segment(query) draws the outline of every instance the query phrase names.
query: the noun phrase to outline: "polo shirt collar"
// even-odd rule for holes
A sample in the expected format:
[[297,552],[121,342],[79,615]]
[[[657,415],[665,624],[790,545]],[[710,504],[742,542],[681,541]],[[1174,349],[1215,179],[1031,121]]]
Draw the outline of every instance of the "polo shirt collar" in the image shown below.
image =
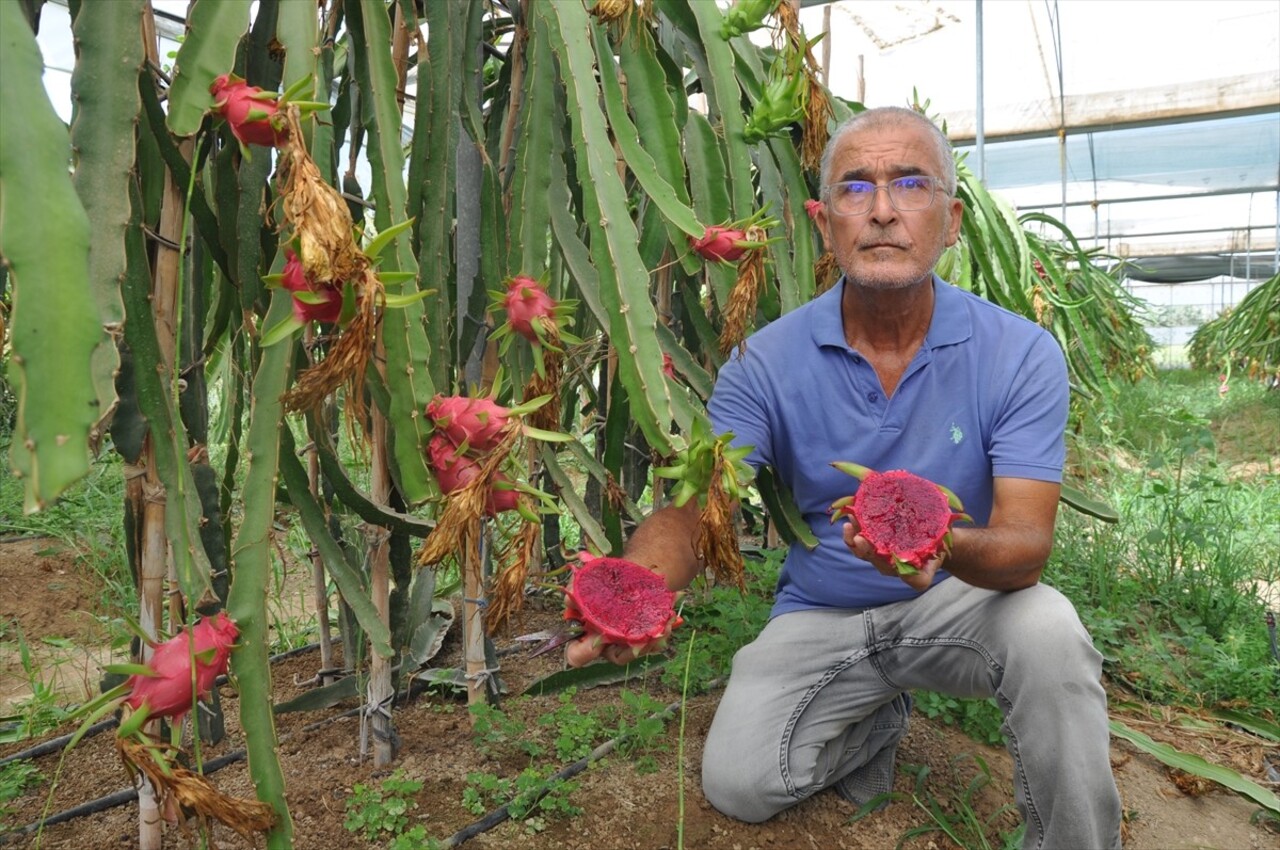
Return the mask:
[[[969,338],[972,332],[971,318],[962,294],[958,289],[934,275],[935,306],[925,341],[926,348],[931,348],[960,343]],[[811,326],[811,336],[818,347],[832,346],[847,349],[841,318],[840,305],[845,281],[843,275],[835,286],[815,299],[815,313]]]

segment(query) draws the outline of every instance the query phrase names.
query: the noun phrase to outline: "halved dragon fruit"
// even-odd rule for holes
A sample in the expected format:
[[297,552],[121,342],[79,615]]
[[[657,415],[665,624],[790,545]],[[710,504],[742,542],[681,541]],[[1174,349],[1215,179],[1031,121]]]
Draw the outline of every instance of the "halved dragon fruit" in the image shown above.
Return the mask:
[[598,635],[604,644],[620,644],[639,647],[664,636],[669,625],[678,625],[683,621],[674,610],[675,592],[668,590],[662,576],[643,566],[621,558],[583,556],[581,564],[575,568],[566,593],[565,619],[580,622],[587,635]]
[[971,521],[956,495],[940,485],[905,470],[877,472],[856,464],[838,461],[832,465],[862,481],[854,496],[839,499],[831,505],[833,520],[840,514],[852,516],[858,523],[861,535],[873,545],[878,555],[891,561],[902,575],[911,575],[936,556],[949,552],[952,524],[957,521]]

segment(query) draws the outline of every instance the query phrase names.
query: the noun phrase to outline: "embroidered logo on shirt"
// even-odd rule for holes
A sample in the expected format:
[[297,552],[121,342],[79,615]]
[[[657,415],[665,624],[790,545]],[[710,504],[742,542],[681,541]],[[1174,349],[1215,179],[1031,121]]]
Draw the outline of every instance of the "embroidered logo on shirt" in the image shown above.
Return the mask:
[[950,427],[950,438],[953,443],[957,445],[963,441],[964,435],[961,429],[957,424],[953,422]]

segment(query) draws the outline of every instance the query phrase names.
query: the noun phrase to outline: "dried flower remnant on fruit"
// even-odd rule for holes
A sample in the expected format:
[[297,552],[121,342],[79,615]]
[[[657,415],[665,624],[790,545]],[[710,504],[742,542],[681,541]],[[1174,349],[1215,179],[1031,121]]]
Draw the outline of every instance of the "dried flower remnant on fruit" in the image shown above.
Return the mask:
[[176,752],[153,742],[145,743],[118,737],[116,743],[119,756],[131,778],[138,773],[145,775],[156,792],[163,815],[171,824],[181,824],[186,817],[196,817],[203,831],[210,831],[213,820],[224,824],[255,845],[257,834],[269,832],[277,822],[276,814],[270,805],[262,801],[229,796],[217,789],[206,775],[189,770],[175,761]]
[[373,349],[378,320],[378,310],[385,302],[385,290],[372,264],[356,244],[350,213],[340,193],[325,181],[302,140],[299,108],[291,104],[284,113],[291,134],[281,153],[282,206],[286,224],[291,227],[306,281],[314,286],[351,287],[353,311],[349,321],[342,321],[342,330],[322,361],[304,371],[282,400],[286,411],[313,409],[340,386],[346,383],[347,399],[345,410],[351,422],[365,423],[364,377]]
[[[765,284],[765,253],[761,250],[751,250],[738,265],[738,274],[724,311],[724,323],[719,340],[719,349],[722,356],[726,356],[736,345],[740,354],[745,352],[748,331],[755,319],[757,303]],[[767,237],[763,228],[753,226],[747,230],[747,241],[762,245]]]

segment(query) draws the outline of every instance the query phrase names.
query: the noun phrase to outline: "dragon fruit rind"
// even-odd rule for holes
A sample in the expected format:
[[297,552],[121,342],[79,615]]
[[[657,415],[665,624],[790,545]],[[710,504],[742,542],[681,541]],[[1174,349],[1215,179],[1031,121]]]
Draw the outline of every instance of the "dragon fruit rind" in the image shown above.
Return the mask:
[[642,646],[665,635],[669,623],[674,626],[682,622],[674,610],[675,592],[668,590],[662,576],[638,564],[621,558],[600,557],[587,559],[575,568],[566,593],[566,620],[581,621],[587,634],[598,634],[603,643]]
[[841,514],[852,516],[858,523],[861,535],[874,546],[877,554],[893,563],[901,574],[910,575],[939,555],[949,552],[952,524],[956,521],[971,521],[954,494],[934,482],[904,470],[876,472],[854,464],[840,462],[833,465],[845,472],[860,478],[862,482],[854,496],[838,500],[831,506],[833,518]]

